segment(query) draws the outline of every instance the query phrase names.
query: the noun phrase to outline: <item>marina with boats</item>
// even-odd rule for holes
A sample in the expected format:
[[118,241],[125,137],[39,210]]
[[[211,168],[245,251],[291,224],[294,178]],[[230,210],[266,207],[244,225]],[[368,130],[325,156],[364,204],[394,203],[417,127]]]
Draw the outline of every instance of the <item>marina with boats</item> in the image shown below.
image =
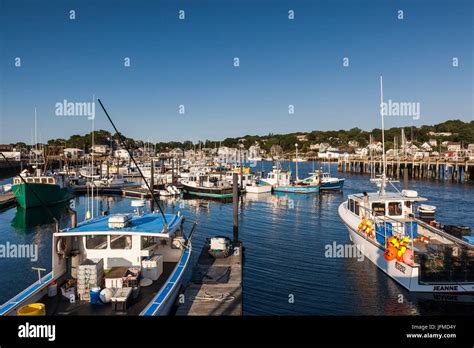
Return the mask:
[[[450,199],[445,203],[437,201],[436,218],[429,213],[435,214],[428,209],[428,216],[431,220],[421,219],[419,214],[426,206],[424,200],[410,190],[389,193],[382,201],[387,214],[381,214],[380,199],[377,193],[368,193],[367,198],[356,190],[365,186],[361,182],[367,182],[367,193],[372,188],[377,188],[376,183],[370,183],[370,179],[351,175],[340,177],[345,183],[342,190],[323,190],[320,185],[302,185],[302,187],[313,186],[319,188],[318,193],[301,195],[300,193],[279,191],[277,187],[298,187],[298,184],[293,184],[296,180],[296,163],[292,161],[279,163],[265,162],[254,167],[259,169],[243,191],[238,183],[242,208],[246,217],[248,215],[263,221],[273,216],[283,215],[285,220],[270,221],[266,222],[272,232],[268,237],[275,233],[284,238],[284,229],[280,232],[278,226],[293,226],[298,230],[305,229],[304,239],[303,250],[299,254],[296,248],[292,253],[287,243],[273,245],[276,251],[280,249],[283,255],[295,254],[295,259],[286,262],[288,268],[296,267],[302,260],[297,256],[314,258],[314,251],[307,254],[305,244],[309,242],[308,246],[322,254],[324,253],[323,242],[328,243],[333,239],[343,242],[348,236],[341,228],[346,225],[350,232],[350,239],[357,244],[368,243],[364,248],[367,259],[379,266],[381,270],[374,269],[369,272],[365,267],[357,271],[362,265],[354,260],[346,259],[344,263],[349,263],[350,272],[363,272],[363,278],[368,279],[375,276],[381,290],[386,287],[396,294],[403,290],[396,290],[399,283],[408,292],[404,294],[409,298],[411,310],[425,312],[427,303],[431,303],[429,312],[438,313],[454,303],[463,310],[470,307],[470,301],[473,297],[471,288],[472,284],[472,248],[469,237],[461,226],[452,226],[462,221],[467,225],[472,223],[469,217],[450,206]],[[64,238],[67,252],[72,250],[66,240],[74,240],[74,236],[80,240],[94,229],[94,236],[101,230],[100,235],[111,242],[119,235],[120,239],[127,240],[127,234],[118,231],[112,234],[108,228],[109,219],[116,216],[132,216],[131,220],[118,221],[121,223],[139,226],[152,226],[154,235],[165,240],[171,248],[177,244],[175,237],[185,243],[185,237],[190,231],[167,235],[163,235],[162,218],[158,211],[149,216],[145,213],[129,213],[133,199],[142,198],[147,200],[146,206],[150,206],[151,196],[141,184],[129,187],[96,187],[93,200],[95,203],[91,205],[91,189],[87,190],[88,185],[83,184],[73,189],[77,190],[74,200],[77,213],[77,221],[85,220],[75,228],[71,227],[70,216],[66,213],[61,213],[58,217],[66,227],[58,232],[53,233],[51,239],[47,238],[53,246],[53,260],[58,257],[56,251],[59,238]],[[197,241],[197,247],[193,245],[197,255],[191,255],[187,273],[189,274],[203,256],[197,256],[202,253],[213,234],[232,237],[228,234],[232,225],[229,219],[232,215],[230,201],[221,197],[212,197],[188,194],[178,179],[174,186],[183,191],[179,196],[161,195],[159,186],[154,185],[156,194],[164,208],[170,211],[183,211],[182,216],[191,216],[191,220],[199,221],[193,240]],[[256,294],[254,288],[275,296],[283,296],[286,290],[303,297],[304,287],[297,289],[288,288],[283,277],[277,281],[277,288],[273,290],[265,290],[259,279],[258,272],[252,276],[253,267],[275,267],[274,276],[279,278],[279,261],[271,261],[268,266],[261,256],[269,253],[254,243],[260,239],[261,227],[248,225],[245,218],[240,217],[241,236],[246,246],[246,261],[243,265],[246,270],[243,281],[251,286],[246,292],[251,297],[245,301],[245,306],[239,311],[226,311],[224,304],[214,313],[229,314],[256,314],[262,310],[268,313],[285,314],[308,310],[314,313],[330,313],[329,309],[317,304],[294,307],[288,306],[282,297],[280,306],[270,308],[268,301],[259,302],[260,294],[254,299],[250,298]],[[70,274],[57,271],[54,279],[58,287],[58,297],[48,297],[48,287],[53,281],[53,275],[46,273],[40,282],[35,282],[36,272],[27,267],[22,271],[25,279],[30,279],[31,283],[39,285],[38,294],[34,303],[45,303],[47,314],[63,315],[68,314],[103,314],[108,315],[116,313],[113,309],[115,305],[109,305],[104,308],[98,305],[76,307],[82,302],[71,304],[62,295],[61,284],[66,279],[72,280]],[[207,308],[206,316],[212,303],[221,303],[228,304],[235,300],[235,296],[229,294],[224,285],[216,292],[203,290],[200,294],[198,288],[213,287],[186,279],[180,286],[180,291],[190,294],[194,301],[187,303],[180,309],[179,302],[175,301],[172,313],[179,315],[193,315],[198,308]],[[152,294],[157,295],[161,286],[166,284],[165,279],[170,277],[179,259],[172,260],[164,259],[163,272],[160,278],[149,287],[140,286],[140,295],[135,298],[137,290],[132,289],[127,296],[127,314],[140,315],[150,303],[154,303]],[[1,217],[8,220],[4,222],[3,233],[14,227],[13,233],[42,234],[50,232],[38,232],[34,215],[45,215],[41,207],[24,208],[18,207],[5,209]],[[417,233],[406,244],[408,250],[403,256],[395,257],[389,261],[385,258],[386,242],[391,238],[396,237],[399,244],[403,241],[403,232]],[[298,176],[307,179],[325,172],[324,169],[331,167],[334,172],[335,164],[320,163],[315,165],[309,161],[304,163],[298,163]],[[121,268],[125,273],[131,268],[136,267],[136,263],[126,261],[125,265],[109,263],[106,259],[113,256],[106,254],[92,257],[103,259],[104,285],[105,286],[105,272]],[[435,182],[415,183],[410,179],[409,184],[422,187],[417,189],[422,192],[428,190],[429,196],[435,194],[438,186],[443,185]],[[230,200],[233,196],[233,185],[225,179],[225,173],[220,174],[217,167],[213,175],[213,169],[201,175],[220,179],[230,187]],[[129,233],[131,245],[140,245],[148,232],[145,228],[139,235],[134,230]],[[462,186],[448,188],[453,192],[457,192],[458,202],[468,198],[470,188]],[[359,228],[363,218],[374,226],[373,238]],[[84,260],[95,254],[89,252],[85,245],[78,244],[75,248]],[[320,273],[311,267],[303,271],[295,271],[303,280],[313,276],[312,272]],[[227,266],[223,266],[222,273],[218,273],[213,269],[209,276],[228,278]],[[52,219],[41,222],[46,229],[53,232],[55,223]],[[223,217],[223,221],[215,221],[209,214],[220,214],[224,211],[228,218]],[[381,282],[377,272],[386,273],[392,278],[391,283],[387,283],[389,278]],[[320,289],[310,296],[317,302],[317,292],[325,293],[323,285],[313,284]],[[340,313],[353,313],[348,296],[347,308]],[[265,188],[266,192],[254,193],[249,187]],[[332,272],[340,272],[340,265],[330,272],[326,277],[338,277]],[[10,290],[10,302],[21,303]],[[374,309],[370,303],[361,309],[362,313]],[[140,216],[150,221],[150,225],[138,223]],[[152,256],[147,251],[147,256],[141,249],[139,258],[143,259]],[[424,292],[434,297],[426,299],[416,294]],[[437,296],[443,292],[448,296],[442,301],[437,300]],[[42,265],[49,269],[51,262],[43,259]],[[350,283],[356,281],[348,274],[344,280]],[[329,289],[337,284],[327,278]],[[94,216],[89,216],[92,205],[96,206]],[[8,294],[4,294],[6,303],[3,308],[8,308]],[[184,174],[185,180],[192,181],[194,177]],[[4,312],[14,314],[20,306],[14,306],[15,310]],[[167,220],[172,221],[174,216],[166,213]],[[398,276],[401,268],[406,272],[403,277]],[[457,238],[452,231],[463,231]],[[174,253],[183,252],[183,249],[171,249]],[[447,254],[452,255],[454,249],[458,255],[447,258]],[[334,211],[339,211],[340,220],[334,215]],[[434,221],[438,221],[438,216],[447,226]],[[175,171],[174,178],[179,179],[179,172]],[[213,233],[200,232],[209,228]],[[319,166],[322,170],[318,173],[314,168]],[[73,288],[77,281],[67,284]],[[12,217],[12,213],[15,213],[10,224],[8,216]],[[168,308],[165,312],[157,311],[156,314],[168,313]],[[395,214],[394,210],[401,213],[400,218]],[[319,261],[317,256],[314,262],[323,262],[324,258]],[[140,191],[147,195],[136,196]],[[267,175],[261,173],[262,165]],[[395,255],[399,250],[390,249]],[[406,206],[406,202],[410,202],[410,210]],[[321,235],[316,231],[326,231]],[[262,214],[268,217],[262,220]],[[90,297],[85,303],[91,303]],[[219,302],[219,298],[228,300]],[[409,259],[410,251],[414,251]],[[30,216],[28,222],[24,219]],[[27,298],[33,301],[33,296]],[[152,223],[151,218],[157,221]],[[325,227],[316,227],[320,224]],[[245,292],[241,295],[246,298]],[[128,195],[125,190],[130,190]],[[464,209],[469,209],[467,204]],[[418,209],[414,208],[418,203]],[[357,210],[358,216],[354,215]]]
[[[258,284],[261,280],[251,275],[247,281],[243,269],[255,267],[244,262],[244,249],[252,261],[267,268],[261,244],[280,232],[278,226],[296,229],[292,233],[306,232],[301,242],[302,253],[290,252],[289,236],[281,235],[285,243],[272,246],[264,254],[283,246],[287,260],[282,264],[295,267],[306,262],[299,259],[298,254],[317,262],[304,269],[303,282],[320,273],[318,263],[329,267],[328,260],[320,259],[323,238],[349,239],[360,254],[375,266],[364,277],[379,279],[379,271],[389,277],[375,281],[399,293],[403,290],[412,303],[411,310],[423,312],[422,303],[434,301],[439,312],[451,301],[468,310],[474,303],[474,237],[471,232],[472,214],[463,215],[462,225],[451,205],[436,206],[425,204],[426,199],[408,186],[419,186],[404,169],[403,190],[389,174],[382,137],[382,159],[378,166],[370,163],[370,178],[333,175],[335,167],[340,170],[343,162],[311,161],[301,158],[296,142],[294,158],[287,160],[276,157],[269,161],[250,161],[242,156],[242,147],[235,153],[240,156],[230,161],[212,156],[193,155],[191,159],[149,151],[136,157],[120,137],[117,143],[128,155],[126,160],[114,158],[112,154],[86,157],[80,165],[71,164],[61,147],[58,155],[50,155],[57,147],[45,150],[35,146],[28,162],[20,166],[20,172],[2,183],[0,197],[3,218],[16,212],[9,225],[16,231],[42,239],[43,250],[49,242],[50,260],[40,256],[44,267],[33,267],[25,280],[37,274],[37,278],[18,292],[8,289],[0,309],[0,315],[138,315],[145,316],[168,315],[240,315],[259,312],[259,305],[250,301],[250,311],[244,307],[244,282]],[[216,209],[222,211],[232,205],[232,224],[213,221],[210,212]],[[310,296],[317,297],[343,284],[327,278],[327,285],[313,284],[318,290]],[[314,304],[291,310],[281,303],[282,313],[306,311],[326,312]],[[363,179],[375,189],[358,192]],[[349,257],[345,257],[346,268],[358,268]],[[200,252],[193,254],[193,236],[198,242]],[[245,238],[248,229],[264,234]],[[430,190],[437,190],[443,183],[432,181]],[[337,237],[323,234],[328,229],[338,231]],[[468,197],[472,188],[458,184]],[[360,283],[349,273],[344,281]],[[267,219],[268,228],[247,226],[258,225]],[[291,221],[278,222],[281,213]],[[340,231],[343,225],[349,233],[346,238]],[[449,296],[437,302],[439,293]],[[11,236],[9,226],[1,232]],[[117,134],[117,128],[103,108]],[[3,160],[10,165],[10,160],[2,153]]]
[[473,346],[474,308],[474,205],[473,2],[468,0],[394,1],[387,0],[249,1],[51,1],[0,0],[0,141],[0,348],[27,345],[120,346],[288,344],[371,345]]

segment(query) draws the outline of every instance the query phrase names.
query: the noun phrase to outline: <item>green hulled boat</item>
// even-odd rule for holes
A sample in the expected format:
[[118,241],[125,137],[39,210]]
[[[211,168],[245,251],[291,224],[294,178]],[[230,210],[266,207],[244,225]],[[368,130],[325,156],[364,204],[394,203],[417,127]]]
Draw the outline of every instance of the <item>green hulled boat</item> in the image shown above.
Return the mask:
[[41,202],[46,205],[51,206],[72,199],[74,196],[74,191],[70,186],[67,177],[63,175],[39,176],[27,176],[22,174],[26,183],[19,177],[14,178],[12,189],[18,205],[24,208],[28,208],[40,206]]
[[182,180],[183,191],[188,194],[191,195],[208,198],[224,199],[229,198],[233,196],[233,190],[232,186],[227,181],[223,180],[216,176],[210,175],[198,175],[189,177],[188,180]]

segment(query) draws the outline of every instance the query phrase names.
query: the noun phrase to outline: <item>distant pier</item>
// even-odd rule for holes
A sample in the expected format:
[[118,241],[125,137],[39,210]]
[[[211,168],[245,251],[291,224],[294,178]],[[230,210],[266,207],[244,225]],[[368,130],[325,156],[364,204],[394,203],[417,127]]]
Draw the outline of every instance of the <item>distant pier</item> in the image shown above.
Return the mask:
[[[458,182],[463,182],[474,181],[474,160],[459,160],[449,159],[427,158],[420,159],[410,158],[386,158],[387,165],[386,172],[388,177],[395,178],[403,178],[405,167],[408,171],[408,176],[413,179],[433,179]],[[368,157],[346,158],[341,157],[338,161],[338,171],[343,172],[359,174],[368,174],[373,173],[378,174],[382,174],[383,168],[383,162],[381,157],[373,158]]]

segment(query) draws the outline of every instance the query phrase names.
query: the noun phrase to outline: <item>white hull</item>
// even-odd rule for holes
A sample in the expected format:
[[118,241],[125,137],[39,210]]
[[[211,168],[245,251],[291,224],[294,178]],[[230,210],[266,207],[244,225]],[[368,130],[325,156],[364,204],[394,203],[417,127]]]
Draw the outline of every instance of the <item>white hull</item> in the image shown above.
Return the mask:
[[255,186],[249,185],[245,187],[247,193],[257,193],[255,194],[264,193],[268,193],[272,191],[272,186],[268,185],[263,185]]
[[469,293],[474,292],[474,284],[438,283],[440,284],[420,284],[419,279],[419,272],[420,268],[416,265],[412,267],[404,263],[394,260],[389,262],[384,257],[384,250],[375,242],[362,236],[357,230],[360,219],[352,216],[346,209],[346,203],[342,203],[338,208],[339,215],[346,226],[349,232],[351,240],[362,253],[366,257],[393,279],[409,291],[420,292],[451,293]]

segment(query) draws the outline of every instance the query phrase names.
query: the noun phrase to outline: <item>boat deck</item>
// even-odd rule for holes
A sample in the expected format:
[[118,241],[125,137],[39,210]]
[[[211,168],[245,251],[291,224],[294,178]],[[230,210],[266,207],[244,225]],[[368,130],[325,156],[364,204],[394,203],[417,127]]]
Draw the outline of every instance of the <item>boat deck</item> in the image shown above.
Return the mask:
[[[153,298],[165,283],[171,274],[177,263],[173,262],[163,262],[163,274],[148,287],[140,287],[140,293],[136,299],[131,299],[127,307],[127,312],[115,312],[111,303],[93,305],[86,301],[81,301],[77,298],[75,303],[71,303],[62,296],[59,287],[57,296],[53,297],[44,296],[39,302],[46,304],[46,311],[47,315],[81,315],[85,316],[90,315],[102,315],[106,316],[121,315],[125,315],[138,316],[147,305],[151,302]],[[61,285],[61,279],[59,283]]]
[[238,255],[231,255],[225,258],[219,258],[215,259],[208,254],[209,246],[207,245],[202,248],[197,264],[194,269],[191,280],[185,290],[184,294],[185,302],[178,307],[176,315],[183,316],[187,315],[202,316],[217,316],[221,315],[230,316],[238,316],[242,315],[242,251],[243,247],[241,243]]

